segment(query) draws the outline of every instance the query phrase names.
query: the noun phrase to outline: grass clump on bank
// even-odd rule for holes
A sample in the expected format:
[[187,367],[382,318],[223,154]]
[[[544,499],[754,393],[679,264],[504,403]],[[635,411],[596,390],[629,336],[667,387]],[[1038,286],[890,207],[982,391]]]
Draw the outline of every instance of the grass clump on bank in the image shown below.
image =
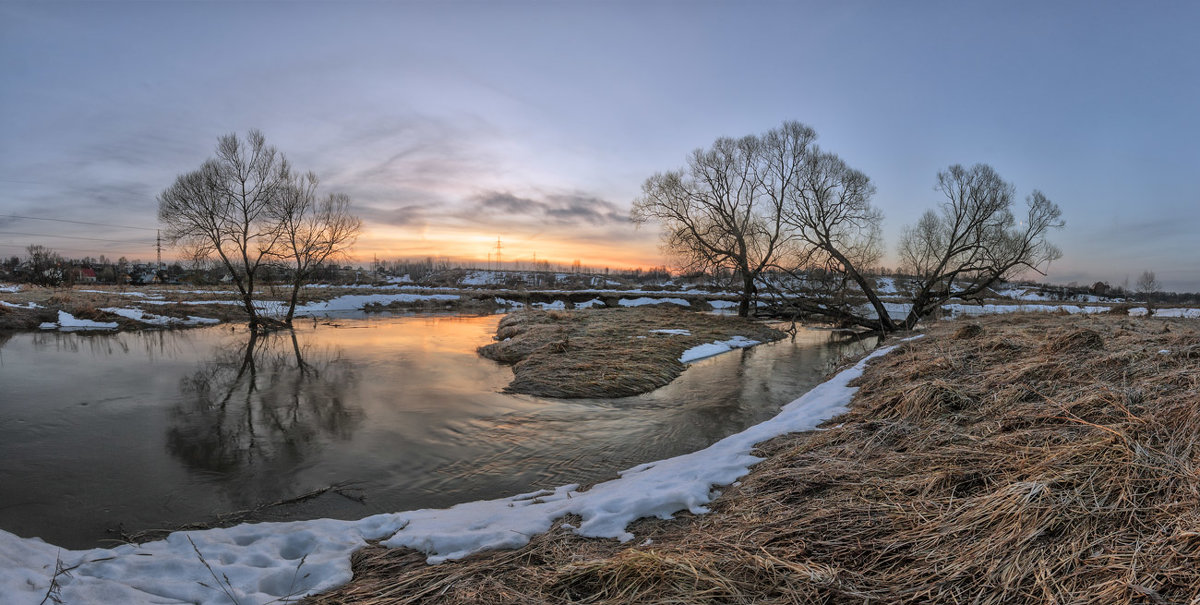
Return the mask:
[[[513,365],[514,380],[504,389],[509,392],[561,398],[620,397],[649,392],[670,382],[686,368],[678,359],[685,350],[703,344],[742,336],[761,342],[777,340],[785,334],[764,324],[743,318],[719,316],[667,308],[636,307],[571,311],[548,311],[526,310],[510,314],[499,323],[495,342],[478,349],[481,356]],[[687,331],[686,334],[657,332],[653,330]]]
[[786,436],[761,445],[758,454],[766,458],[737,486],[726,488],[708,515],[639,521],[629,528],[638,538],[625,544],[580,538],[559,526],[517,551],[482,553],[459,562],[428,567],[414,551],[368,548],[355,556],[355,580],[335,592],[310,599],[312,603],[902,603],[1197,603],[1200,598],[1200,335],[1190,322],[1105,316],[1052,316],[1029,314],[981,318],[970,329],[955,321],[935,325],[927,338],[905,344],[867,368],[851,410],[824,430]]

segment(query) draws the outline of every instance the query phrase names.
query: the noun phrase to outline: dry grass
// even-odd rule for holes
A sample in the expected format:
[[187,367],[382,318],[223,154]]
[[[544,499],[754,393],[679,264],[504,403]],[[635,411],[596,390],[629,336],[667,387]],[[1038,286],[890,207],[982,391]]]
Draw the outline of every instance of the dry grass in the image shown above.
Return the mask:
[[585,540],[558,528],[516,551],[485,553],[457,563],[426,567],[417,553],[370,548],[357,555],[353,582],[310,603],[957,603],[1200,604],[1200,337],[1192,323],[1110,316],[1013,315],[983,318],[969,336],[953,321],[933,328],[929,338],[905,344],[867,369],[851,412],[837,419],[839,428],[782,437],[759,447],[766,458],[738,487],[729,487],[708,515],[634,524],[635,542]]
[[[669,383],[686,368],[678,360],[682,352],[691,347],[740,335],[764,342],[781,338],[784,334],[762,323],[742,318],[712,315],[668,308],[637,307],[570,311],[523,311],[509,314],[498,325],[496,342],[479,348],[480,355],[513,365],[514,378],[505,391],[552,397],[574,398],[589,397],[619,397],[648,392]],[[657,329],[688,329],[691,335],[652,333]]]
[[[136,307],[153,314],[182,318],[193,316],[219,319],[223,321],[245,321],[245,311],[236,305],[194,304],[183,304],[189,301],[220,300],[236,300],[238,295],[226,288],[204,293],[188,293],[189,287],[175,286],[120,287],[114,286],[79,285],[74,287],[54,288],[23,285],[21,290],[15,293],[3,293],[3,299],[8,302],[21,305],[36,303],[38,308],[1,307],[7,312],[0,315],[0,330],[35,330],[43,322],[56,322],[60,310],[82,319],[118,323],[122,331],[150,330],[163,328],[102,311],[103,307]],[[176,303],[165,305],[143,305],[140,297],[125,294],[151,292],[162,301]]]

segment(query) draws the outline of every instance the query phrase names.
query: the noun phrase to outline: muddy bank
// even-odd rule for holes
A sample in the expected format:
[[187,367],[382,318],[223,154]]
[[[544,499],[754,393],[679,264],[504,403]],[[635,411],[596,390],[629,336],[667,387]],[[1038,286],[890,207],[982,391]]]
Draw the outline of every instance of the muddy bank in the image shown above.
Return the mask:
[[726,487],[705,516],[678,514],[675,520],[642,520],[629,528],[637,537],[628,543],[580,538],[569,531],[567,518],[520,550],[479,554],[459,562],[427,567],[418,552],[371,547],[355,555],[355,580],[336,591],[310,599],[309,603],[712,603],[1046,603],[1193,603],[1200,597],[1200,355],[1200,336],[1192,322],[1106,316],[1051,316],[1027,314],[981,318],[972,324],[949,322],[933,325],[927,338],[905,344],[868,368],[850,412],[831,421],[824,430],[786,436],[761,445],[759,455],[767,458],[736,486]]
[[679,356],[690,348],[739,336],[760,342],[769,342],[783,337],[784,333],[765,324],[737,317],[718,316],[670,308],[638,307],[568,311],[521,311],[508,315],[499,324],[495,342],[478,349],[481,356],[513,365],[514,378],[505,391],[539,396],[569,398],[630,396],[651,391],[672,381],[686,368]]

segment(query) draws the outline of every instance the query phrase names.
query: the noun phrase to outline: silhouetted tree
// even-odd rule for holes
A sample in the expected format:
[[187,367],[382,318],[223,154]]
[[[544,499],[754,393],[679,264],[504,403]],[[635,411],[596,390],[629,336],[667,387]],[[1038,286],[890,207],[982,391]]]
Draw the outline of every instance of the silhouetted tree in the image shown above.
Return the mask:
[[234,133],[219,138],[216,157],[205,162],[199,170],[182,175],[159,196],[159,219],[167,225],[166,236],[171,244],[182,244],[195,260],[218,259],[238,290],[252,326],[256,327],[274,321],[262,316],[254,303],[254,289],[273,260],[283,258],[294,264],[295,278],[286,322],[290,323],[299,289],[316,264],[343,252],[354,240],[362,223],[349,213],[349,199],[338,194],[320,202],[315,199],[316,178],[314,174],[294,175],[286,158],[273,147],[267,145],[261,131],[251,130],[243,143]]
[[1155,300],[1155,296],[1161,288],[1161,283],[1157,280],[1155,272],[1147,270],[1142,273],[1137,282],[1137,290],[1143,297],[1147,306],[1148,314],[1153,315],[1155,309],[1154,304]]
[[293,272],[291,293],[284,323],[291,325],[301,287],[323,263],[341,256],[352,246],[361,230],[362,221],[350,213],[350,198],[344,194],[331,194],[319,200],[316,193],[318,179],[313,172],[295,177],[281,189],[279,200],[271,209],[281,232],[277,254],[288,262]]
[[59,253],[43,245],[30,245],[26,248],[29,273],[29,281],[34,284],[46,286],[57,286],[63,283],[65,276],[63,265],[64,260]]
[[634,202],[632,218],[640,224],[652,219],[663,225],[663,249],[678,260],[684,272],[698,270],[717,273],[724,269],[734,272],[742,281],[738,315],[747,316],[756,292],[756,283],[763,271],[774,264],[791,235],[784,221],[784,208],[816,134],[812,129],[798,122],[785,122],[782,126],[763,135],[717,139],[710,148],[693,150],[683,169],[655,174],[644,182],[641,196]]
[[911,329],[918,321],[952,298],[968,299],[979,295],[992,285],[1028,269],[1044,275],[1044,267],[1061,256],[1061,251],[1046,239],[1048,231],[1064,227],[1059,207],[1035,189],[1028,198],[1025,216],[1018,222],[1011,209],[1015,187],[1002,179],[989,165],[977,164],[968,169],[957,164],[939,173],[936,189],[946,198],[939,209],[927,211],[917,223],[904,231],[900,242],[899,253],[905,270],[917,278],[918,285],[912,301],[912,308],[899,328]]

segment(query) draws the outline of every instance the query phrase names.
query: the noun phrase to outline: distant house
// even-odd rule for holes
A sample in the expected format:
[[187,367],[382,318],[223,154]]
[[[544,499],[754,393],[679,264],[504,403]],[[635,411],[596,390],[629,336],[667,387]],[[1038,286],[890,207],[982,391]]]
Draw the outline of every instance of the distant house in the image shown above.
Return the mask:
[[152,269],[136,270],[132,275],[131,278],[133,284],[156,284],[162,282],[156,272]]
[[91,268],[75,268],[74,281],[76,283],[96,283],[98,280],[95,271]]

